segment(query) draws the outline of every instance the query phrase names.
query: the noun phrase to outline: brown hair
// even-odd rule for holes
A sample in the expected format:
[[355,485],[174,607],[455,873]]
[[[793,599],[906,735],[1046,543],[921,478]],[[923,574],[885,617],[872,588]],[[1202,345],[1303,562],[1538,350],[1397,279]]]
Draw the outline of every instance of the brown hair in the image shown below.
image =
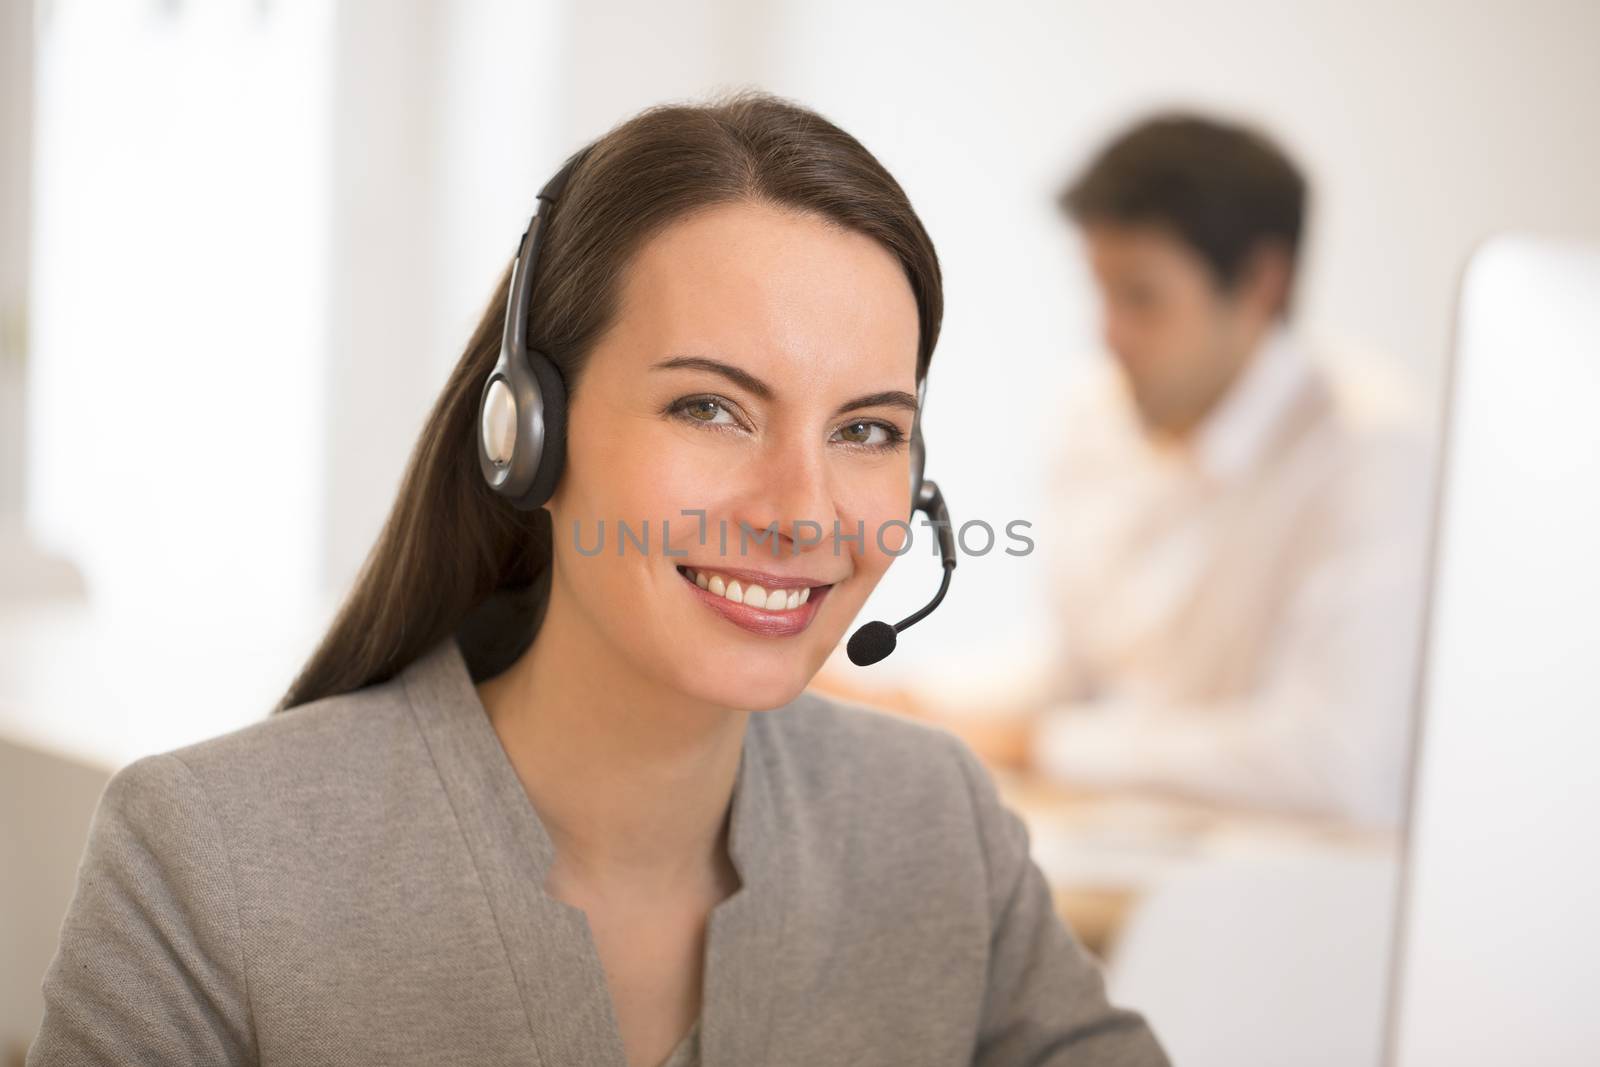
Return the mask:
[[[942,277],[933,245],[898,182],[856,139],[811,110],[762,92],[744,91],[701,105],[662,105],[648,109],[603,134],[574,171],[545,234],[534,290],[527,343],[551,356],[572,392],[578,387],[584,360],[615,317],[621,278],[635,251],[662,227],[697,210],[737,201],[763,202],[804,212],[876,239],[901,262],[919,307],[918,383],[927,373],[942,318]],[[384,526],[330,628],[273,713],[388,679],[448,634],[456,634],[475,681],[498,673],[528,646],[537,630],[547,597],[552,550],[551,515],[546,509],[521,513],[488,489],[479,470],[475,439],[482,386],[498,357],[507,299],[510,264],[425,423]]]
[[1200,255],[1222,289],[1233,287],[1249,254],[1264,241],[1281,241],[1292,264],[1300,244],[1308,194],[1306,179],[1281,148],[1259,130],[1195,114],[1172,112],[1151,116],[1117,136],[1097,154],[1084,171],[1057,194],[1057,206],[1076,222],[1103,221],[1126,224],[1150,224],[1163,227]]

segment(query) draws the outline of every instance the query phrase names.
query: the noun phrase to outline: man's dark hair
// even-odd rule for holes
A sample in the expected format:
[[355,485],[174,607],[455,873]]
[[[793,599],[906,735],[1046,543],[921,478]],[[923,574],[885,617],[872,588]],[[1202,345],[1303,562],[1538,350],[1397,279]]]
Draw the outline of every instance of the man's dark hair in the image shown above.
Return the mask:
[[1299,247],[1308,193],[1305,178],[1284,152],[1265,135],[1248,127],[1192,114],[1172,112],[1152,116],[1119,135],[1094,158],[1086,169],[1058,194],[1057,205],[1074,221],[1156,225],[1169,230],[1202,257],[1224,288],[1235,284],[1249,253],[1261,242],[1275,240],[1284,243],[1292,265]]

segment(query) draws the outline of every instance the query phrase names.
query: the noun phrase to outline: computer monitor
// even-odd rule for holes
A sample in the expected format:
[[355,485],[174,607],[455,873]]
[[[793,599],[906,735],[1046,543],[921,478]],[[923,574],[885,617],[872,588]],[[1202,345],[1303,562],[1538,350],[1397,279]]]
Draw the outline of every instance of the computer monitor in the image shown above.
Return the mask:
[[1420,686],[1419,733],[1388,1028],[1390,1067],[1600,1064],[1600,740],[1600,245],[1509,235],[1488,241],[1472,256],[1461,284],[1432,564],[1432,585]]

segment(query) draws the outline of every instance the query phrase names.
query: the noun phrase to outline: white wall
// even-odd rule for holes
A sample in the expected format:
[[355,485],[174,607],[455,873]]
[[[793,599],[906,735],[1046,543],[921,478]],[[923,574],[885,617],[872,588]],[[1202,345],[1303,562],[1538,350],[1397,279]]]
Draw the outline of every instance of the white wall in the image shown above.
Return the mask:
[[41,541],[81,564],[99,609],[147,625],[213,601],[219,589],[254,611],[303,608],[313,584],[318,522],[315,488],[322,480],[322,314],[327,286],[323,82],[326,27],[316,4],[281,5],[269,19],[243,2],[176,9],[126,1],[112,4],[54,3],[41,27],[36,134],[33,353],[29,384],[28,517]]
[[326,352],[322,354],[328,408],[319,589],[335,596],[349,583],[377,536],[428,410],[462,351],[533,209],[543,171],[563,150],[557,117],[562,112],[566,6],[557,1],[452,4],[437,0],[348,0],[338,4],[331,114],[334,137],[330,173],[332,212]]
[[39,35],[33,316],[36,360],[29,386],[28,520],[38,541],[84,568],[89,603],[0,604],[0,732],[112,766],[259,719],[298,669],[376,536],[424,417],[505,264],[559,143],[555,116],[564,113],[564,3],[296,0],[163,5],[132,1],[54,0]]

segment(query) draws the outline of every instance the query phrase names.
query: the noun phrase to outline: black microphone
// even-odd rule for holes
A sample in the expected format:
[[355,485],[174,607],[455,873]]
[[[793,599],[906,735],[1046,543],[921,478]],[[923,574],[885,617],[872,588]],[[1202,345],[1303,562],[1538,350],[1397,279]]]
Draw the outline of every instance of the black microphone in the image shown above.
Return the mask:
[[948,511],[937,484],[931,480],[922,480],[915,509],[926,513],[933,522],[937,534],[943,572],[940,588],[934,598],[923,608],[892,626],[884,621],[871,621],[859,627],[847,642],[847,654],[852,663],[858,666],[867,666],[883,660],[896,649],[898,633],[924,618],[938,606],[946,594],[956,562],[955,542]]

